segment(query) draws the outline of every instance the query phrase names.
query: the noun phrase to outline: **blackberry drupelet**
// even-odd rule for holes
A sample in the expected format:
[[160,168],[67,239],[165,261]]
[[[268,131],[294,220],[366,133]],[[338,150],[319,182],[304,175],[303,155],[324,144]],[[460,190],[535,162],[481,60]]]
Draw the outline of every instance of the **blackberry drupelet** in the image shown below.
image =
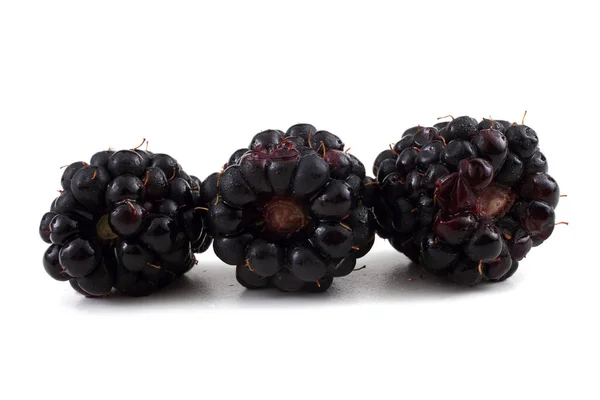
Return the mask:
[[58,281],[68,281],[76,291],[90,297],[107,295],[114,290],[133,296],[145,296],[163,287],[192,268],[195,263],[194,253],[205,251],[211,244],[204,222],[206,208],[201,206],[201,184],[198,178],[186,174],[175,159],[165,154],[155,154],[138,148],[119,151],[102,151],[94,154],[89,163],[75,162],[65,168],[61,182],[61,195],[52,202],[51,210],[43,216],[40,226],[40,235],[44,241],[51,244],[44,254],[43,265],[49,275]]
[[249,147],[235,152],[220,174],[216,173],[207,178],[203,188],[204,200],[209,206],[207,220],[211,233],[214,237],[214,249],[218,257],[227,264],[235,265],[237,280],[247,288],[260,288],[273,286],[283,291],[325,291],[331,284],[334,277],[344,276],[353,271],[357,259],[367,254],[373,244],[375,236],[367,189],[372,179],[366,178],[363,163],[343,149],[344,144],[339,137],[326,131],[318,131],[310,124],[297,124],[285,131],[267,130],[254,136]]
[[393,247],[437,275],[447,276],[456,282],[472,286],[483,280],[500,281],[512,276],[531,248],[539,245],[551,235],[555,225],[555,209],[560,197],[558,184],[548,173],[547,160],[538,148],[538,137],[535,131],[526,125],[497,120],[485,119],[479,122],[472,118],[464,116],[429,127],[418,126],[407,130],[400,141],[377,157],[373,169],[378,185],[374,209],[378,235],[389,240]]

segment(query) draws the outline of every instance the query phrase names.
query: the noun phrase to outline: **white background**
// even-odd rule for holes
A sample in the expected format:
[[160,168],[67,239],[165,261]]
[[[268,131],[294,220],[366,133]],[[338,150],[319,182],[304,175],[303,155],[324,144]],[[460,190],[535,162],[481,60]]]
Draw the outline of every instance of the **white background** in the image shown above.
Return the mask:
[[[2,190],[1,258],[0,399],[303,398],[419,399],[598,398],[598,283],[600,264],[597,251],[598,197],[597,155],[600,141],[597,115],[599,110],[598,14],[593,1],[543,2],[395,2],[255,1],[170,2],[0,1],[0,115]],[[528,109],[526,123],[537,130],[552,173],[568,196],[557,208],[558,219],[570,222],[570,226],[558,226],[548,243],[532,251],[513,278],[502,284],[463,288],[430,278],[422,280],[406,259],[381,240],[363,261],[368,268],[336,281],[328,293],[315,296],[246,291],[235,282],[233,269],[220,263],[211,251],[199,257],[200,263],[185,279],[160,294],[140,299],[86,299],[45,275],[40,260],[46,246],[37,235],[38,223],[60,187],[61,165],[90,157],[95,151],[109,147],[130,148],[146,137],[151,150],[173,154],[188,172],[203,177],[218,169],[235,149],[246,146],[254,133],[267,128],[285,129],[295,122],[309,122],[340,135],[369,169],[375,156],[410,126],[433,124],[438,116],[449,114],[519,120]]]

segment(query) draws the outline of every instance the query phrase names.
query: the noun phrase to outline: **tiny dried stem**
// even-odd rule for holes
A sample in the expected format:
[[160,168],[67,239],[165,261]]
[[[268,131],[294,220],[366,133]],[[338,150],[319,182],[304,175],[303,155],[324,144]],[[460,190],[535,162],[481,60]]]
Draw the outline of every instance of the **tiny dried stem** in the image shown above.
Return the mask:
[[132,149],[133,150],[138,150],[146,141],[145,137],[144,139],[143,137],[143,141],[137,146]]
[[322,147],[323,151],[323,153],[322,158],[325,159],[326,155],[327,152],[326,147],[323,141],[321,141],[320,144],[319,149],[317,151]]
[[128,204],[133,211],[135,215],[137,212],[137,211],[135,207],[130,200],[126,199],[128,200],[125,200],[125,203]]
[[170,181],[174,179],[176,175],[176,169],[174,166],[172,176],[167,180]]
[[341,222],[340,221],[340,225],[344,228],[350,231],[352,231],[352,228],[349,226]]

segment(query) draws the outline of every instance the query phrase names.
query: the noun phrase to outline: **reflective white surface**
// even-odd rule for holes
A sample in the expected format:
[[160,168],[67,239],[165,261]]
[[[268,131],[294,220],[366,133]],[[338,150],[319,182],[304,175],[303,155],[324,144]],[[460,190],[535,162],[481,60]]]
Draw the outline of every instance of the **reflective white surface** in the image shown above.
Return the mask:
[[[0,164],[1,178],[0,399],[9,399],[303,399],[598,399],[599,343],[598,317],[600,265],[598,258],[598,95],[600,88],[597,38],[600,34],[594,2],[475,2],[467,1],[409,2],[241,1],[204,2],[104,1],[0,1]],[[309,122],[337,134],[370,171],[374,157],[414,124],[430,125],[446,114],[519,120],[528,109],[527,123],[537,131],[551,171],[565,194],[557,210],[558,219],[571,225],[558,227],[549,241],[530,253],[515,276],[505,283],[464,288],[421,274],[381,240],[363,262],[368,268],[336,281],[327,293],[316,295],[244,290],[234,280],[233,271],[209,253],[199,257],[200,264],[182,281],[148,298],[83,299],[66,284],[50,280],[40,263],[45,246],[37,235],[39,221],[59,189],[61,165],[89,157],[101,148],[134,148],[145,136],[152,151],[173,154],[188,173],[204,177],[219,168],[237,148],[247,146],[253,134],[268,128],[285,129],[296,122]]]

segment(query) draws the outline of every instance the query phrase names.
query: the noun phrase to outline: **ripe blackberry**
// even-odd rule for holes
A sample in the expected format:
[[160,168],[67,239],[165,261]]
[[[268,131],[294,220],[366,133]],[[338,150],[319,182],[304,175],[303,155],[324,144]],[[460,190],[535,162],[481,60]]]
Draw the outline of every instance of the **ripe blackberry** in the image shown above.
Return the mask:
[[92,156],[90,163],[76,162],[65,168],[61,181],[61,195],[52,202],[51,211],[44,215],[40,224],[40,235],[44,241],[51,244],[44,254],[43,263],[46,272],[56,280],[69,281],[76,291],[91,297],[109,294],[114,289],[127,295],[144,296],[158,290],[189,270],[195,263],[194,253],[206,251],[211,242],[204,224],[205,207],[201,207],[201,184],[198,178],[186,174],[176,160],[165,154],[155,154],[138,148],[130,150],[98,152]]
[[214,238],[214,249],[218,257],[227,264],[235,265],[237,280],[246,288],[260,288],[273,286],[283,291],[324,291],[331,285],[333,278],[349,274],[354,268],[357,258],[364,256],[372,247],[374,239],[374,228],[368,201],[368,184],[372,179],[366,178],[363,163],[346,151],[340,138],[326,131],[317,131],[311,124],[297,124],[285,131],[268,130],[255,135],[248,148],[235,151],[221,174],[213,174],[205,180],[204,199],[209,205],[207,221]]
[[420,263],[436,274],[447,276],[459,283],[474,285],[483,280],[500,281],[509,278],[533,246],[538,246],[550,236],[555,226],[555,210],[560,197],[558,184],[547,172],[547,160],[538,148],[538,138],[536,132],[526,125],[488,119],[479,122],[469,117],[461,117],[430,127],[415,127],[407,130],[400,141],[376,158],[373,171],[377,177],[379,195],[373,203],[378,235],[390,240],[392,246],[415,262]]

